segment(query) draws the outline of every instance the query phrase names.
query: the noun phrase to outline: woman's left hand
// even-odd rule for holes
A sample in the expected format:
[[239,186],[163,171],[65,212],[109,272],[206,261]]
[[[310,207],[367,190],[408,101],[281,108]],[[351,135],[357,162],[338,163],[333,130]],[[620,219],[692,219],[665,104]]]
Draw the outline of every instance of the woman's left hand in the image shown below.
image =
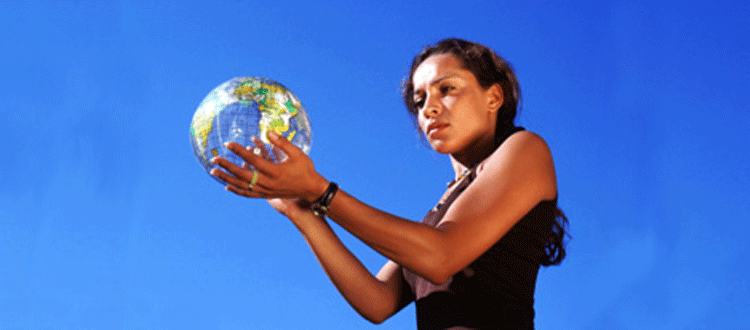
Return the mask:
[[268,153],[264,146],[258,139],[254,139],[255,147],[249,146],[245,147],[233,142],[228,142],[225,147],[241,157],[245,162],[241,167],[232,163],[221,157],[215,157],[211,161],[225,170],[213,169],[211,174],[227,182],[226,189],[242,196],[253,198],[297,198],[311,202],[324,193],[328,185],[328,181],[315,171],[312,160],[300,149],[286,139],[273,132],[268,132],[268,139],[273,145],[273,151],[279,159],[278,149],[287,156],[277,164],[267,157]]

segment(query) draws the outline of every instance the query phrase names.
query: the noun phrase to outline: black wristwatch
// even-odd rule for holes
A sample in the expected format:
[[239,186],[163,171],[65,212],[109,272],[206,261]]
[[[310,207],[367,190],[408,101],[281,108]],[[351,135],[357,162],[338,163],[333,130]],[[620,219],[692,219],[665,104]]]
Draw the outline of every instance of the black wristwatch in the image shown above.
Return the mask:
[[317,199],[312,203],[311,208],[313,212],[316,216],[320,216],[324,217],[327,215],[329,206],[331,202],[339,188],[339,186],[334,182],[330,182],[325,192]]

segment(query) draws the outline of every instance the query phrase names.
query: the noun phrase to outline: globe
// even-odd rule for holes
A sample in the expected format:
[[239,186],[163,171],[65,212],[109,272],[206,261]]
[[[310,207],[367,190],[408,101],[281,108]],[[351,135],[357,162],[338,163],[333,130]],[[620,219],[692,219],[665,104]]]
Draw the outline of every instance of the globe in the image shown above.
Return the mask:
[[[195,156],[205,171],[209,172],[218,166],[210,162],[213,157],[222,157],[239,166],[245,162],[242,158],[225,147],[224,143],[232,141],[244,146],[256,146],[252,137],[258,137],[267,151],[262,154],[274,162],[281,161],[277,157],[286,157],[282,152],[272,153],[271,145],[267,138],[267,132],[272,131],[289,140],[307,154],[311,148],[312,134],[309,119],[304,108],[296,96],[283,85],[270,79],[257,77],[238,77],[230,80],[213,89],[199,105],[193,116],[190,128],[190,136],[191,146]],[[212,177],[225,186],[226,182],[212,175]]]

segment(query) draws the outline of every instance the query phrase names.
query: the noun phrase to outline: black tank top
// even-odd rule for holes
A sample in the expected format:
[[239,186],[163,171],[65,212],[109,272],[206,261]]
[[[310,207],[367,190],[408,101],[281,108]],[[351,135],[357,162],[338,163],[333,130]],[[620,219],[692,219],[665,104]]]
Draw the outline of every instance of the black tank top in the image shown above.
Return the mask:
[[[542,201],[519,221],[495,244],[485,253],[442,285],[435,285],[404,268],[403,276],[411,291],[403,294],[412,294],[416,304],[417,324],[419,330],[434,329],[534,329],[534,293],[537,275],[542,259],[545,255],[545,234],[550,229],[541,228],[555,213],[556,200]],[[469,186],[476,176],[476,169],[471,169],[469,173],[454,184],[458,185],[446,196],[426,215],[422,222],[435,227],[443,217],[455,199]]]

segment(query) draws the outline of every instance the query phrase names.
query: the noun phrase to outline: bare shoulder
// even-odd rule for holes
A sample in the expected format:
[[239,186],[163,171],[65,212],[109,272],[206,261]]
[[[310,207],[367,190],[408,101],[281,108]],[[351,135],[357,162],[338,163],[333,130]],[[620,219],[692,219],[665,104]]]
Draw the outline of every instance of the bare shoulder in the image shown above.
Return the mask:
[[516,161],[530,160],[534,160],[538,161],[547,159],[551,160],[551,153],[548,145],[544,139],[536,133],[529,131],[520,131],[508,137],[506,141],[486,159],[485,164],[499,164]]
[[543,189],[542,196],[553,199],[556,195],[556,183],[554,166],[550,149],[545,140],[536,133],[528,131],[520,131],[510,136],[498,149],[493,152],[478,169],[477,174],[491,180],[507,180],[513,178],[522,179],[528,183],[532,183]]
[[521,147],[526,148],[530,147],[537,148],[542,148],[538,151],[545,151],[549,154],[549,148],[545,140],[540,136],[534,132],[524,130],[511,135],[505,142],[501,147]]

